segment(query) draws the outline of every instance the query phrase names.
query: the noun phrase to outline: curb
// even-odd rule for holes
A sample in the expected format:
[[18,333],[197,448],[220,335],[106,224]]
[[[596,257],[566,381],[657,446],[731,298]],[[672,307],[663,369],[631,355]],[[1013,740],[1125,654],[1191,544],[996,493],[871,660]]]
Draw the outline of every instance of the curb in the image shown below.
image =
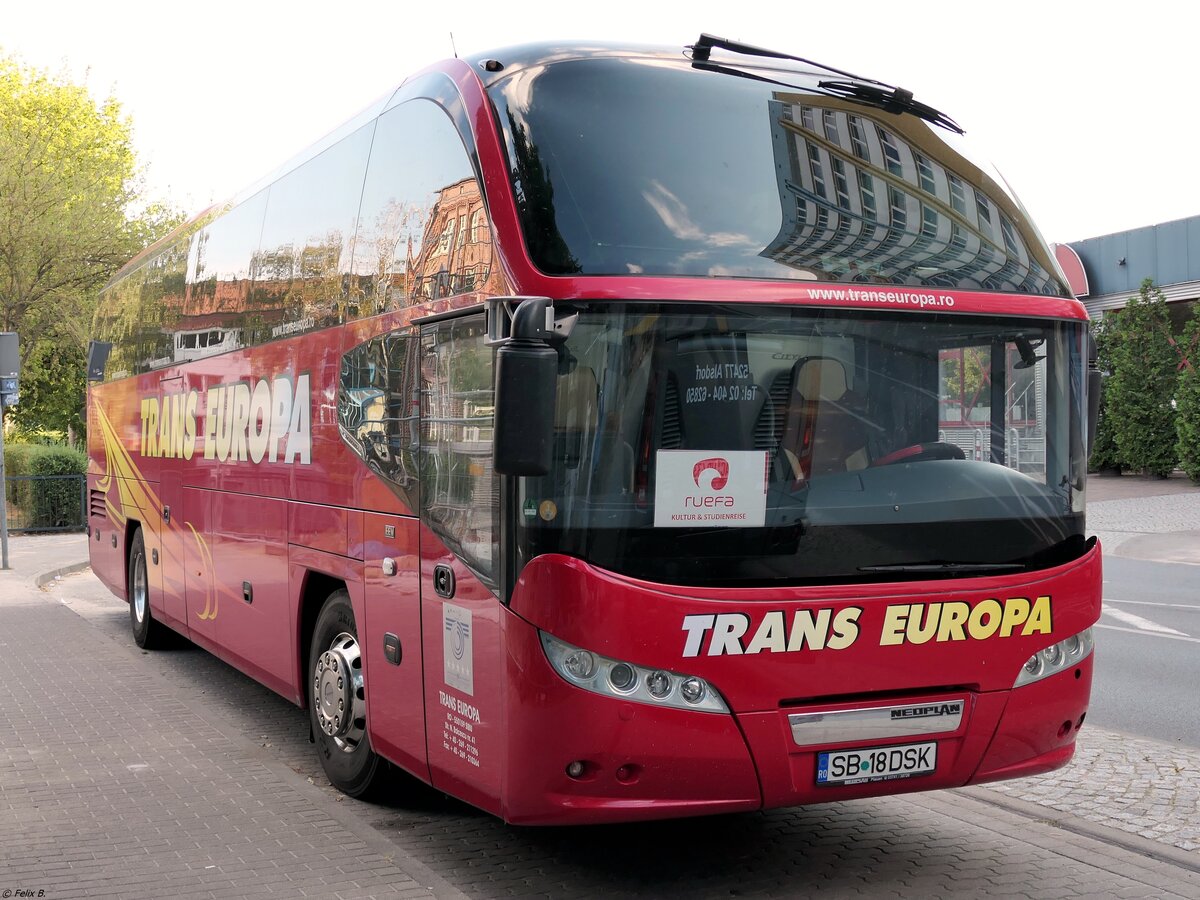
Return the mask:
[[1103,825],[1054,808],[1011,797],[981,786],[959,788],[954,791],[985,804],[992,805],[1078,835],[1103,842],[1196,873],[1200,873],[1200,854],[1192,853],[1162,842],[1107,825]]
[[86,561],[82,561],[37,574],[33,580],[35,586],[41,589],[58,578],[86,570],[90,568],[90,562]]

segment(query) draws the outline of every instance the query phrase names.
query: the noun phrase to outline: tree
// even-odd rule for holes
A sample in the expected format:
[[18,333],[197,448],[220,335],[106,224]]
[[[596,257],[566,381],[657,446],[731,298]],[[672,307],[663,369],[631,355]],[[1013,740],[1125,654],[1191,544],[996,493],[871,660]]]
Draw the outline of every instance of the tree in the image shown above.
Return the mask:
[[20,334],[23,360],[22,399],[14,415],[24,427],[76,427],[83,403],[84,352],[97,293],[115,269],[175,224],[181,217],[163,204],[147,203],[131,140],[131,126],[113,97],[97,104],[82,85],[0,58],[0,327]]
[[[1118,474],[1129,466],[1117,447],[1115,435],[1115,423],[1109,411],[1112,380],[1106,377],[1102,385],[1098,427],[1089,462],[1089,469],[1093,471],[1114,471]],[[1115,316],[1109,316],[1094,322],[1093,333],[1097,346],[1097,368],[1107,376],[1112,374],[1111,347],[1118,338],[1118,326]]]
[[1105,398],[1118,452],[1131,468],[1162,477],[1168,476],[1178,463],[1174,400],[1179,357],[1172,339],[1165,298],[1148,277],[1142,283],[1139,293],[1118,313],[1114,338],[1109,348],[1112,372]]
[[1185,353],[1182,358],[1177,391],[1177,431],[1178,441],[1177,450],[1181,468],[1195,482],[1200,483],[1200,372],[1197,368],[1198,360],[1196,350],[1200,345],[1200,307],[1196,307],[1192,318],[1185,327],[1183,345]]

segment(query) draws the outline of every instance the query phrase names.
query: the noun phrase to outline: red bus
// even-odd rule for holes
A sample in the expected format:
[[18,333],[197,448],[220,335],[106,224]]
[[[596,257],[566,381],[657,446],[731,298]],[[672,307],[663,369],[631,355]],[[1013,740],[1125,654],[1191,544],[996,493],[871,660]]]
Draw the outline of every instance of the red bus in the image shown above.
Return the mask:
[[207,211],[126,265],[103,292],[94,332],[111,353],[89,396],[90,542],[93,571],[129,605],[135,640],[149,648],[178,632],[305,709],[329,780],[352,797],[370,793],[395,767],[513,823],[604,822],[751,810],[965,785],[1048,771],[1069,761],[1088,706],[1102,557],[1084,522],[1090,340],[1086,315],[1009,187],[965,148],[955,122],[902,89],[795,58],[705,36],[685,49],[526,46],[435,64],[233,202]]

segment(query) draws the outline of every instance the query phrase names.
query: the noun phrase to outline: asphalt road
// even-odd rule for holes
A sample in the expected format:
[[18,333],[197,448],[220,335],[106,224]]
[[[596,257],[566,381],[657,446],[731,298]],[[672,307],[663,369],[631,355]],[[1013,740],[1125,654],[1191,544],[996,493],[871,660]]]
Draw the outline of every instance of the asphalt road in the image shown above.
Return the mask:
[[1192,747],[1200,747],[1200,705],[1195,688],[1200,682],[1200,566],[1142,561],[1106,556],[1104,566],[1104,610],[1096,631],[1096,664],[1089,721],[1101,727]]

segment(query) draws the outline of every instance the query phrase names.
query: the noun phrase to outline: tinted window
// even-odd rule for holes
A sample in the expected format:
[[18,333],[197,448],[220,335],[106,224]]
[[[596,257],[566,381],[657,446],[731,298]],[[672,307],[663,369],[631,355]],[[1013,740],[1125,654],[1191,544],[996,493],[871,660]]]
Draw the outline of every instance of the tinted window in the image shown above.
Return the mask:
[[421,399],[421,516],[454,553],[490,587],[495,588],[497,555],[496,546],[500,485],[492,467],[494,397],[492,376],[493,350],[485,344],[486,328],[482,315],[427,326],[421,333],[420,395]]
[[421,345],[414,331],[404,329],[376,337],[348,351],[342,358],[339,387],[338,420],[341,437],[378,477],[382,479],[412,511],[418,509],[417,448],[421,387]]
[[[1067,296],[1044,244],[1006,189],[947,142],[958,138],[911,116],[717,73],[666,60],[586,59],[520,69],[489,88],[506,139],[513,184],[528,248],[536,264],[547,273],[704,275],[928,285]],[[767,75],[806,85],[804,74],[772,72]],[[964,183],[978,199],[974,210],[962,204]]]
[[193,353],[191,348],[179,348],[181,362],[247,346],[268,327],[265,322],[270,318],[255,308],[251,292],[255,256],[258,249],[267,197],[264,190],[226,213],[200,232],[192,242],[188,267],[187,294],[182,314],[177,323],[178,331],[184,334],[217,331],[220,337],[215,346],[208,340],[203,353]]
[[268,338],[281,337],[334,324],[355,316],[356,311],[346,309],[347,295],[345,277],[349,272],[354,228],[374,125],[367,125],[271,185],[259,248],[254,260],[254,301],[273,318]]
[[184,303],[189,242],[185,233],[162,248],[146,262],[106,290],[97,311],[94,327],[97,339],[113,344],[105,373],[108,380],[140,373],[174,362],[173,337]]
[[417,99],[386,112],[378,122],[365,184],[354,251],[354,295],[362,316],[435,298],[475,291],[500,292],[499,273],[495,270],[485,202],[464,144],[449,116],[432,101]]

